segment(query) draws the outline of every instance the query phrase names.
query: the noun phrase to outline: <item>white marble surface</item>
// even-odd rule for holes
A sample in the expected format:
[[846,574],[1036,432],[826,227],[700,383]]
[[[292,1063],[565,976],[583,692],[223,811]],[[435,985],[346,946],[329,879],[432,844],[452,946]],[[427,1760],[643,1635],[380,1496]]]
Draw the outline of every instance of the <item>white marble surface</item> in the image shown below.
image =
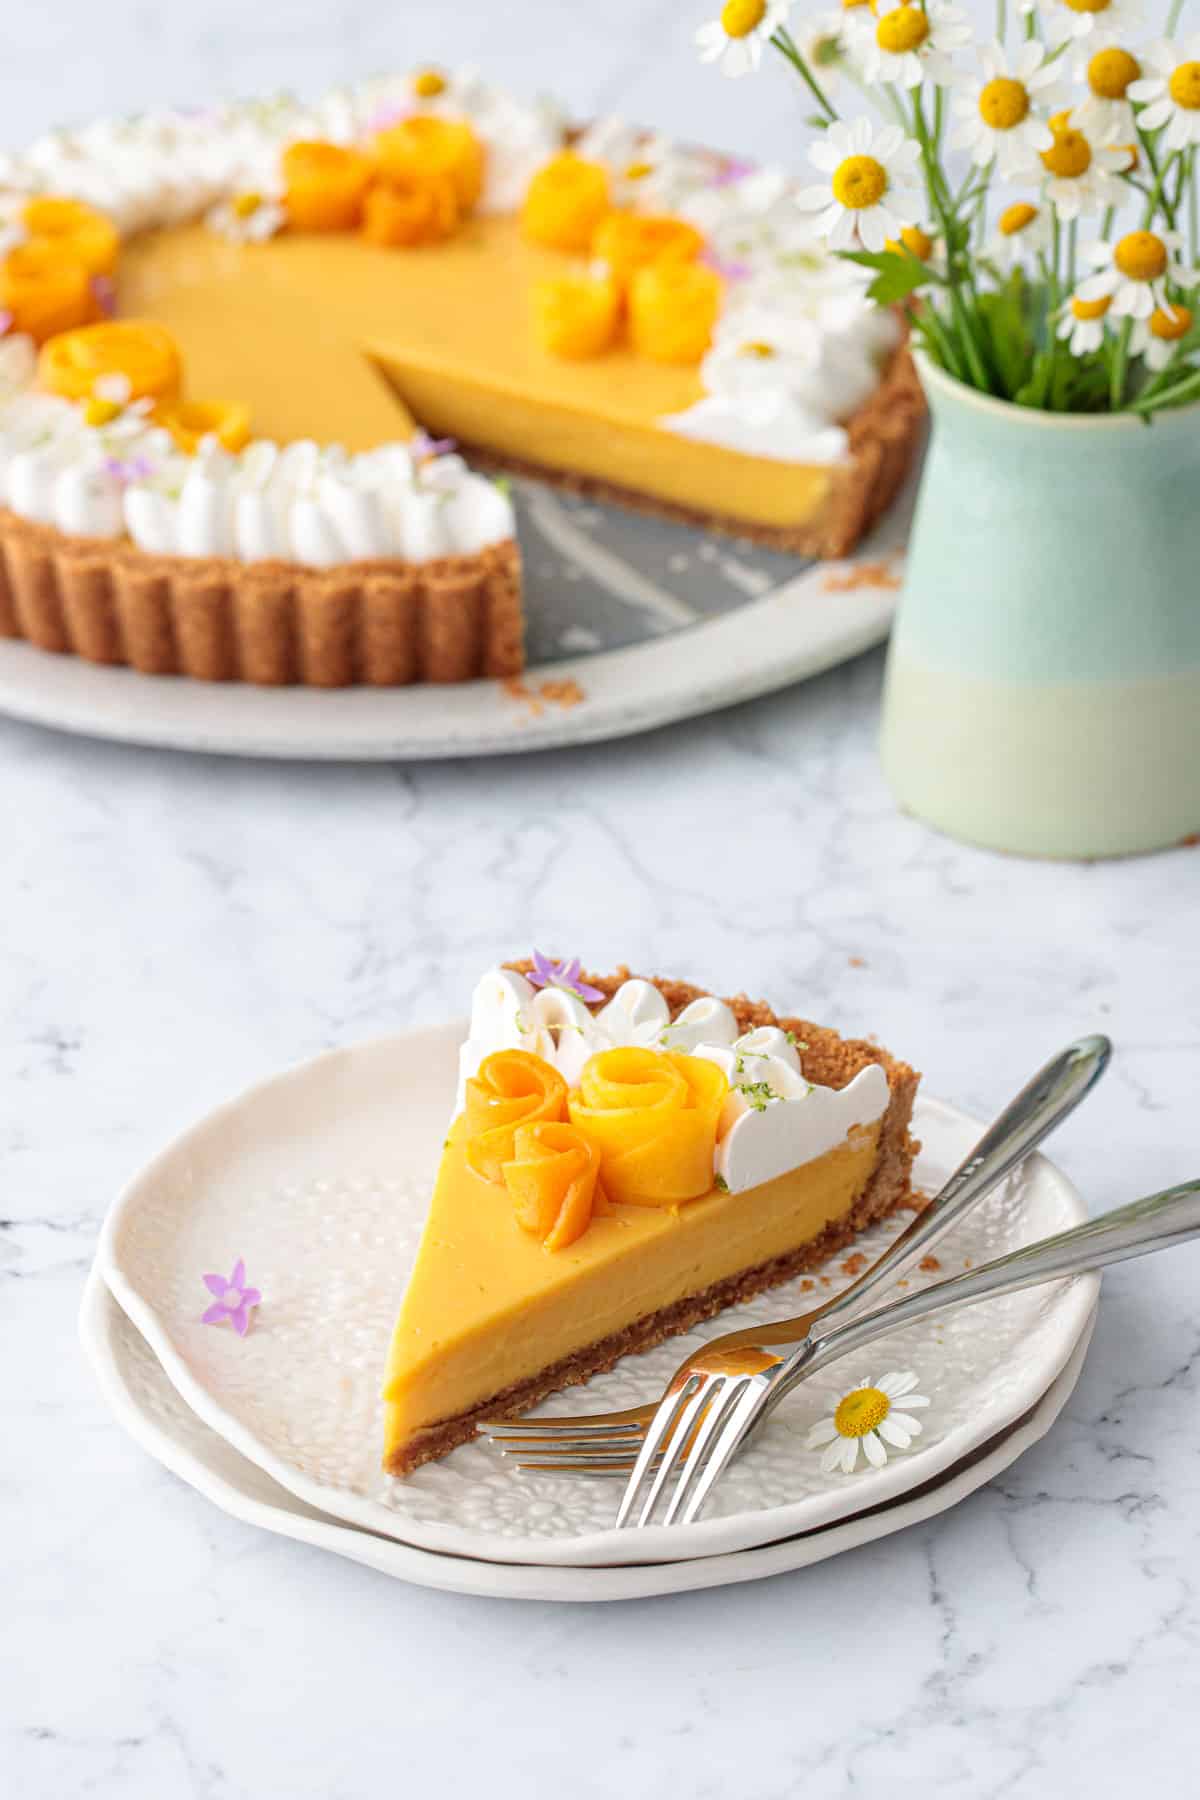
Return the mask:
[[[1078,1392],[1052,1436],[998,1482],[935,1523],[805,1573],[742,1589],[596,1610],[489,1603],[413,1590],[234,1523],[153,1464],[111,1424],[74,1343],[74,1315],[101,1214],[114,1191],[162,1140],[243,1083],[322,1047],[456,1012],[481,965],[530,942],[761,990],[849,1029],[874,1031],[925,1068],[930,1090],[986,1113],[1065,1037],[1098,1026],[1115,1036],[1119,1059],[1103,1091],[1061,1135],[1060,1158],[1097,1210],[1197,1171],[1200,978],[1195,926],[1200,849],[1101,867],[1022,864],[952,846],[892,811],[873,754],[881,659],[875,656],[777,698],[628,744],[502,763],[387,769],[258,766],[107,748],[0,722],[0,1154],[0,1395],[0,1792],[14,1800],[355,1800],[382,1791],[638,1797],[669,1791],[702,1800],[961,1795],[975,1799],[1189,1792],[1200,1741],[1195,1675],[1200,1636],[1199,1248],[1125,1267],[1107,1277],[1095,1342]],[[635,0],[486,7],[200,0],[190,8],[23,2],[5,20],[3,134],[16,138],[46,121],[173,93],[187,99],[473,49],[500,76],[555,83],[583,109],[611,105],[759,153],[782,153],[800,108],[784,84],[716,85],[683,54],[694,8]]]

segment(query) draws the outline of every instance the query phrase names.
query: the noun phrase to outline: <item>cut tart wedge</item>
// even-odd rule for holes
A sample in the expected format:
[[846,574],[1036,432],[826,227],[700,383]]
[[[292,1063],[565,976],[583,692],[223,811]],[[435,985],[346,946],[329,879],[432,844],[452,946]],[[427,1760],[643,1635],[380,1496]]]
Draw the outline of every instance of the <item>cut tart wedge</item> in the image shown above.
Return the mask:
[[385,1470],[399,1477],[471,1439],[480,1418],[521,1410],[734,1304],[817,1265],[908,1199],[914,1144],[908,1132],[918,1075],[885,1051],[740,997],[723,1002],[681,981],[581,976],[577,966],[539,961],[490,971],[476,991],[470,1036],[463,1048],[460,1102],[446,1144],[419,1253],[394,1331],[385,1380]]

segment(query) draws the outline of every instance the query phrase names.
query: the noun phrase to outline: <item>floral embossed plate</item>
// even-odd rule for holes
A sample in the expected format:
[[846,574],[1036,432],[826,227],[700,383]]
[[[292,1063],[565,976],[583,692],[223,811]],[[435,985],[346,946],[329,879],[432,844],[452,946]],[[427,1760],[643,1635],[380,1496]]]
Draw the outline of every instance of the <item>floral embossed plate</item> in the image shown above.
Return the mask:
[[[946,1472],[1030,1411],[1065,1367],[1087,1326],[1099,1287],[1095,1276],[999,1298],[922,1323],[877,1346],[866,1367],[834,1367],[797,1391],[723,1481],[706,1516],[691,1527],[618,1534],[611,1525],[619,1489],[609,1482],[516,1474],[487,1446],[476,1442],[398,1482],[379,1472],[381,1371],[444,1138],[462,1027],[447,1026],[332,1052],[250,1090],[193,1127],[151,1163],[109,1212],[97,1256],[104,1279],[186,1402],[204,1423],[309,1507],[423,1549],[497,1561],[558,1565],[646,1562],[724,1555],[822,1526],[898,1497]],[[829,1476],[804,1442],[809,1429],[842,1390],[887,1369],[912,1367],[931,1400],[920,1439],[881,1468]],[[938,1250],[944,1273],[987,1259],[1084,1218],[1081,1198],[1053,1165],[1035,1156]],[[554,1410],[573,1414],[627,1405],[658,1394],[689,1344],[737,1325],[786,1315],[812,1303],[795,1282],[726,1313],[683,1341],[671,1341],[555,1398]],[[927,1098],[918,1105],[919,1183],[935,1186],[978,1136],[978,1127],[952,1108]],[[247,1336],[201,1322],[212,1298],[201,1276],[231,1269],[239,1256],[264,1299]],[[903,1223],[903,1216],[860,1240],[872,1256]],[[830,1293],[848,1280],[836,1258],[827,1272]]]

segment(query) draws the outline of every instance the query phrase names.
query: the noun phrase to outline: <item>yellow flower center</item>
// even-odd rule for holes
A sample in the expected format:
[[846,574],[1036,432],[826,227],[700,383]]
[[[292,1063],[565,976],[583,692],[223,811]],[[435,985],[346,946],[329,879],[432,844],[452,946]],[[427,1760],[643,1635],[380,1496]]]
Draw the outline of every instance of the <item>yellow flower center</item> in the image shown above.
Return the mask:
[[231,201],[231,211],[236,218],[244,220],[249,218],[258,211],[263,203],[262,195],[256,192],[249,191],[236,194]]
[[654,165],[647,161],[635,161],[627,165],[623,171],[624,179],[632,181],[641,181],[653,173]]
[[759,359],[769,359],[774,357],[776,353],[773,345],[761,340],[749,340],[742,343],[739,347],[738,355]]
[[1141,70],[1138,60],[1126,50],[1114,46],[1096,53],[1088,63],[1087,77],[1090,90],[1098,97],[1109,100],[1123,99],[1130,84],[1140,76]]
[[1120,238],[1114,250],[1114,261],[1119,272],[1131,280],[1149,282],[1161,278],[1166,270],[1168,257],[1166,245],[1156,234],[1148,231],[1135,231]]
[[915,50],[928,38],[930,28],[927,16],[920,5],[904,4],[889,12],[879,21],[876,30],[877,44],[883,51],[898,55]]
[[1095,15],[1109,9],[1113,0],[1065,0],[1069,9],[1077,13]]
[[1200,110],[1200,61],[1190,61],[1180,64],[1171,74],[1168,85],[1171,97],[1180,108],[1187,110]]
[[445,77],[436,69],[428,68],[417,72],[413,79],[413,90],[418,97],[428,99],[437,97],[444,93],[447,85]]
[[1021,124],[1029,113],[1030,103],[1028,92],[1020,81],[1009,77],[997,77],[987,82],[980,91],[979,112],[985,123],[993,130],[1010,130]]
[[1049,173],[1061,179],[1075,179],[1085,174],[1092,163],[1092,151],[1084,134],[1068,125],[1068,113],[1061,113],[1051,118],[1050,125],[1055,140],[1050,149],[1041,153],[1041,161]]
[[721,25],[728,37],[737,39],[746,37],[760,26],[766,14],[766,0],[725,0],[720,16]]
[[834,1417],[835,1428],[842,1437],[861,1438],[873,1431],[887,1416],[892,1406],[888,1396],[876,1387],[861,1387],[844,1396],[837,1406]]
[[899,254],[906,249],[920,261],[926,261],[932,255],[934,248],[934,239],[918,226],[907,226],[902,228],[899,241],[892,239],[886,239],[886,248],[895,253]]
[[875,0],[842,0],[842,6],[844,10],[852,10],[861,6],[869,6],[873,12],[875,9]]
[[101,427],[110,423],[118,417],[123,409],[121,404],[92,395],[87,400],[83,408],[84,422],[91,427]]
[[888,190],[888,179],[884,167],[874,158],[868,155],[855,155],[843,160],[834,173],[832,185],[834,197],[848,210],[861,210],[877,204]]
[[1156,308],[1148,322],[1152,336],[1168,342],[1174,342],[1186,335],[1193,323],[1193,315],[1190,309],[1178,303],[1173,303],[1166,308]]
[[1102,317],[1108,312],[1111,305],[1111,297],[1103,296],[1095,300],[1088,301],[1075,297],[1070,301],[1071,311],[1076,320],[1087,321],[1094,320]]
[[1032,223],[1037,216],[1037,208],[1026,202],[1018,202],[1010,205],[1000,214],[998,222],[1000,233],[1009,237],[1016,235]]

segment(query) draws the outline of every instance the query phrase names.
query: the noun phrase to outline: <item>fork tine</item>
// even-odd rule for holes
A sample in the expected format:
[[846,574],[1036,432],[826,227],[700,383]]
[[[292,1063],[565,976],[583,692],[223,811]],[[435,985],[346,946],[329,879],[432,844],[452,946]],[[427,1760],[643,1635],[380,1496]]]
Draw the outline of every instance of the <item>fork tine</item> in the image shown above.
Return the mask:
[[677,1386],[673,1385],[659,1405],[647,1430],[619,1508],[616,1523],[618,1530],[627,1522],[643,1480],[663,1448],[682,1409],[698,1383],[704,1384],[699,1375],[689,1375]]
[[650,1522],[659,1498],[674,1469],[678,1467],[682,1457],[685,1467],[694,1433],[694,1429],[718,1394],[723,1378],[719,1376],[715,1378],[705,1377],[680,1414],[636,1523],[640,1529]]
[[663,1521],[665,1525],[672,1525],[678,1516],[686,1496],[695,1479],[702,1473],[709,1444],[729,1417],[731,1409],[736,1407],[750,1377],[727,1380],[723,1389],[708,1408],[701,1421],[686,1455]]
[[516,1437],[531,1433],[536,1436],[551,1436],[567,1431],[573,1436],[620,1434],[643,1430],[654,1416],[655,1407],[644,1405],[594,1418],[565,1415],[551,1416],[528,1415],[518,1418],[499,1418],[479,1421],[479,1429],[490,1436]]
[[750,1381],[731,1414],[695,1487],[683,1513],[682,1523],[690,1524],[695,1521],[711,1490],[722,1474],[757,1417],[764,1390],[758,1382]]
[[525,1447],[560,1449],[568,1445],[600,1451],[612,1449],[627,1449],[632,1456],[640,1446],[644,1434],[642,1430],[617,1429],[601,1434],[592,1434],[576,1431],[516,1433],[498,1433],[485,1426],[484,1434],[500,1451],[518,1450]]
[[529,1466],[550,1466],[563,1461],[584,1462],[594,1466],[622,1466],[632,1471],[640,1445],[610,1447],[573,1444],[569,1442],[561,1445],[511,1446],[503,1448],[500,1453],[506,1460],[523,1462]]

